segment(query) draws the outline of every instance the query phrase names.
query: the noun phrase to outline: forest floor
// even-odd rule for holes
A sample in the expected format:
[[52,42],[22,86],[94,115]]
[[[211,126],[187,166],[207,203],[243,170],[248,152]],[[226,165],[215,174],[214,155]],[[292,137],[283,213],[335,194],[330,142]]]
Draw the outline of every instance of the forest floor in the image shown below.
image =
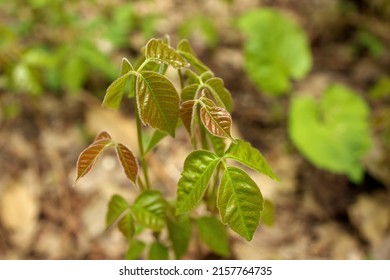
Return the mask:
[[[283,0],[273,1],[238,1],[200,1],[196,11],[212,16],[217,14],[215,21],[220,36],[216,48],[209,48],[199,41],[193,44],[196,52],[216,74],[224,80],[234,99],[233,134],[247,140],[262,152],[282,182],[275,182],[262,175],[250,174],[260,187],[264,197],[275,205],[275,220],[272,226],[261,225],[250,243],[231,232],[232,258],[243,259],[390,259],[390,154],[379,136],[382,127],[373,125],[373,147],[364,160],[365,178],[361,185],[352,184],[345,175],[338,175],[316,168],[296,151],[288,137],[287,129],[288,97],[273,98],[259,93],[249,81],[243,69],[242,45],[244,39],[231,25],[230,20],[245,11],[262,5],[274,7],[293,17],[308,34],[314,59],[313,68],[307,78],[294,84],[294,91],[321,92],[331,83],[338,82],[348,85],[368,100],[368,90],[378,78],[390,72],[390,33],[382,31],[390,29],[390,21],[375,19],[376,13],[367,13],[364,8],[343,18],[333,10],[336,0],[302,1]],[[131,116],[131,110],[111,111],[100,108],[101,100],[84,91],[80,96],[57,96],[48,94],[43,98],[32,99],[22,95],[0,95],[1,99],[14,99],[21,105],[21,112],[16,118],[0,120],[0,259],[122,259],[127,243],[116,229],[105,230],[105,215],[110,197],[116,192],[133,201],[136,191],[122,173],[112,154],[104,155],[92,172],[73,186],[78,155],[100,131],[106,130],[116,139],[132,147],[137,147],[135,123]],[[190,150],[190,142],[183,128],[175,138],[164,138],[160,147],[152,152],[147,160],[151,167],[151,184],[173,198],[184,160]],[[171,16],[162,20],[158,32],[174,34],[177,24],[193,12],[194,7],[192,1],[136,2],[141,12],[152,8]],[[364,51],[356,55],[349,55],[354,41],[354,31],[363,25],[381,40],[388,52],[380,57],[370,56]],[[390,99],[379,102],[370,101],[372,124],[390,108]],[[185,258],[215,258],[202,248],[200,252],[194,243]]]

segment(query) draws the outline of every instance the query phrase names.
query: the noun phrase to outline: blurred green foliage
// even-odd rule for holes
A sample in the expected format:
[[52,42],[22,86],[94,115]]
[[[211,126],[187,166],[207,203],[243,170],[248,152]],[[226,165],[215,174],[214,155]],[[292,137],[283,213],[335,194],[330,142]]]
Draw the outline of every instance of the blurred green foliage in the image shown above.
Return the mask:
[[117,74],[116,64],[114,56],[120,49],[128,48],[132,32],[141,32],[146,38],[154,35],[156,14],[150,14],[143,16],[138,15],[133,7],[133,3],[110,4],[108,1],[97,4],[95,0],[83,1],[41,0],[16,0],[14,1],[2,1],[2,9],[0,13],[0,34],[2,38],[0,45],[0,88],[36,95],[40,95],[45,92],[52,92],[76,94],[86,88],[96,93],[107,85]]
[[364,171],[361,159],[370,148],[371,144],[369,118],[369,110],[367,105],[361,97],[351,90],[341,85],[332,85],[324,92],[320,102],[316,102],[313,98],[307,97],[296,97],[292,101],[289,118],[289,133],[292,140],[300,152],[318,167],[337,173],[346,174],[352,182],[360,182],[363,177]]
[[198,35],[198,37],[202,38],[209,47],[214,47],[217,45],[219,38],[218,30],[216,28],[215,24],[211,18],[206,16],[200,15],[195,15],[189,18],[182,23],[179,28],[178,32],[181,38],[185,39],[186,38],[191,38],[191,35]]
[[306,35],[295,23],[275,10],[269,9],[258,9],[246,13],[239,18],[238,25],[246,36],[245,49],[245,69],[249,77],[261,91],[273,95],[278,95],[287,93],[291,88],[291,79],[303,79],[311,68],[312,60],[310,51]]

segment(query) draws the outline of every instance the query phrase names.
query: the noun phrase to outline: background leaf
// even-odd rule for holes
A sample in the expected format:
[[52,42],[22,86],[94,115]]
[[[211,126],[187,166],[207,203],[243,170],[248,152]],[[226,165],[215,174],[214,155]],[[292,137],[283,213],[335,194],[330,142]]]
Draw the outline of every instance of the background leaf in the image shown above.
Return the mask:
[[151,39],[147,44],[145,50],[145,57],[148,59],[152,59],[157,61],[161,63],[162,62],[166,63],[176,68],[186,67],[188,66],[188,62],[178,53],[172,48],[165,43],[160,39]]
[[181,259],[187,251],[191,236],[191,222],[188,216],[184,215],[175,217],[172,219],[168,220],[168,228],[169,238],[171,241],[172,246],[175,253],[176,259]]
[[189,154],[184,163],[184,167],[180,179],[178,183],[176,213],[177,215],[185,213],[193,209],[200,201],[207,187],[213,172],[218,164],[220,159],[217,155],[211,152],[203,150],[197,150]]
[[279,180],[277,176],[273,172],[269,166],[266,160],[262,155],[260,151],[252,147],[250,143],[240,139],[236,139],[236,143],[231,143],[231,144],[223,157],[233,159],[255,170],[266,175],[275,180]]
[[215,106],[211,107],[203,106],[200,111],[201,120],[203,124],[210,133],[218,137],[227,138],[232,138],[230,133],[232,120],[230,114],[223,108]]
[[81,153],[78,159],[77,164],[77,176],[75,182],[88,173],[92,168],[95,164],[97,160],[107,147],[108,148],[111,144],[112,146],[112,141],[110,140],[101,140],[93,143],[84,150]]
[[118,228],[120,231],[128,241],[131,241],[134,236],[135,232],[135,226],[134,219],[132,215],[133,214],[129,212],[121,218],[118,223]]
[[340,85],[333,85],[326,90],[322,97],[320,104],[310,97],[298,97],[293,99],[290,110],[289,119],[289,134],[293,142],[300,152],[309,160],[319,168],[323,168],[332,172],[346,174],[352,181],[357,182],[361,181],[363,174],[363,166],[361,162],[362,157],[367,153],[371,145],[369,123],[368,115],[369,111],[367,104],[356,93],[345,87]]
[[128,203],[122,196],[118,195],[113,195],[108,205],[108,209],[106,217],[106,226],[109,227],[116,221],[125,210],[129,208],[129,204]]
[[131,150],[124,145],[120,143],[119,143],[115,145],[117,155],[128,179],[132,181],[136,185],[136,181],[138,172],[138,163]]
[[217,219],[214,217],[199,217],[196,221],[198,233],[200,238],[208,248],[212,251],[217,254],[225,257],[229,256],[230,252],[227,234],[225,226]]
[[245,45],[245,69],[251,79],[259,89],[268,93],[277,95],[289,91],[291,87],[290,78],[301,79],[307,74],[311,67],[312,60],[307,39],[304,32],[292,21],[275,10],[265,8],[250,11],[241,16],[238,23],[239,28],[248,36]]
[[149,253],[149,260],[168,260],[169,258],[168,254],[168,250],[166,246],[157,241],[156,241],[151,244],[151,245]]
[[153,230],[158,231],[162,229],[165,225],[165,216],[167,204],[161,193],[155,190],[149,190],[145,191],[139,195],[131,207],[131,209],[137,221],[142,225]]
[[173,84],[165,77],[159,74],[150,71],[142,72],[142,77],[137,76],[137,95],[136,93],[138,109],[143,123],[148,124],[152,127],[168,133],[174,138],[176,126],[179,116],[179,96]]
[[263,209],[263,198],[259,189],[254,181],[242,170],[236,167],[227,167],[224,172],[221,181],[218,192],[217,204],[223,223],[227,224],[231,228],[236,232],[249,241],[251,240],[259,224],[261,213]]

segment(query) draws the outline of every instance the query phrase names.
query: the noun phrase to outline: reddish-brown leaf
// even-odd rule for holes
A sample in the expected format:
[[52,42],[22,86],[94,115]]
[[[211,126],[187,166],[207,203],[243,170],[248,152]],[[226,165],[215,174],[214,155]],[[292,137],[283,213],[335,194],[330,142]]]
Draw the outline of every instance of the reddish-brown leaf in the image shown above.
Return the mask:
[[138,164],[135,157],[130,149],[128,148],[124,145],[120,143],[119,143],[115,145],[116,151],[116,152],[121,164],[128,179],[132,181],[135,185],[138,172]]
[[105,131],[103,131],[99,133],[95,138],[93,142],[94,143],[95,143],[101,140],[110,140],[112,139],[110,135]]
[[232,120],[230,115],[226,109],[219,107],[215,106],[211,107],[205,106],[201,108],[200,113],[202,122],[208,131],[214,135],[218,137],[227,138],[232,138],[230,132]]
[[92,168],[95,164],[98,158],[103,152],[106,148],[110,146],[112,143],[111,139],[104,139],[93,143],[83,151],[81,153],[78,159],[77,164],[77,177],[75,181],[75,182],[79,179],[87,174]]
[[192,129],[194,117],[194,109],[195,101],[193,100],[190,100],[186,101],[181,104],[179,113],[183,123],[186,129],[189,133],[191,136],[192,134]]

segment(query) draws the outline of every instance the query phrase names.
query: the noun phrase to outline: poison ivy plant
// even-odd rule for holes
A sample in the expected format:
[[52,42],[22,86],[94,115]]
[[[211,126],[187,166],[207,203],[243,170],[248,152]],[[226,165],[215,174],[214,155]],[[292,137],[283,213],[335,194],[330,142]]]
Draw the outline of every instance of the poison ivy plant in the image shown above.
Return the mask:
[[275,10],[265,8],[251,11],[241,16],[238,21],[238,26],[246,36],[245,47],[245,69],[249,77],[261,91],[274,95],[279,95],[287,93],[291,88],[291,79],[299,80],[305,77],[311,67],[312,60],[307,40],[304,32],[292,21]]
[[307,97],[297,97],[292,100],[289,119],[289,133],[292,140],[300,152],[314,164],[319,167],[337,173],[345,174],[354,182],[361,182],[363,175],[363,166],[361,161],[363,156],[367,153],[371,145],[368,115],[369,110],[367,105],[361,97],[351,90],[341,85],[336,84],[328,88],[323,94],[321,99],[318,103],[314,99]]
[[[140,192],[132,204],[119,195],[114,195],[109,203],[106,221],[107,227],[117,224],[119,230],[130,243],[125,258],[132,259],[137,258],[148,248],[147,256],[151,259],[166,259],[174,254],[179,259],[185,255],[191,240],[192,232],[196,232],[199,239],[210,251],[225,257],[229,257],[230,251],[226,226],[248,240],[252,239],[259,225],[264,202],[260,189],[244,169],[229,165],[234,161],[278,181],[262,153],[243,140],[234,138],[231,133],[232,122],[231,111],[233,106],[230,92],[225,87],[223,81],[219,78],[196,56],[187,40],[182,40],[176,48],[172,47],[167,39],[151,39],[144,48],[141,58],[134,65],[124,57],[122,61],[119,77],[108,87],[102,106],[111,109],[118,109],[124,96],[134,100],[138,139],[139,152],[137,156],[124,144],[115,142],[107,132],[100,133],[89,147],[82,151],[77,162],[77,181],[88,173],[107,149],[115,149],[119,161],[127,177]],[[186,128],[194,149],[185,160],[182,173],[177,185],[177,199],[173,202],[168,200],[159,190],[152,188],[148,173],[148,165],[144,157],[166,136],[175,137],[175,132],[182,125]],[[179,91],[165,74],[168,67],[175,68],[181,85]],[[138,240],[139,234],[146,230],[151,231],[155,239],[149,246]],[[197,217],[194,210],[201,204],[205,205],[209,212],[207,216]],[[147,125],[155,131],[145,144],[143,125]],[[166,228],[168,232],[168,241],[160,236]]]

